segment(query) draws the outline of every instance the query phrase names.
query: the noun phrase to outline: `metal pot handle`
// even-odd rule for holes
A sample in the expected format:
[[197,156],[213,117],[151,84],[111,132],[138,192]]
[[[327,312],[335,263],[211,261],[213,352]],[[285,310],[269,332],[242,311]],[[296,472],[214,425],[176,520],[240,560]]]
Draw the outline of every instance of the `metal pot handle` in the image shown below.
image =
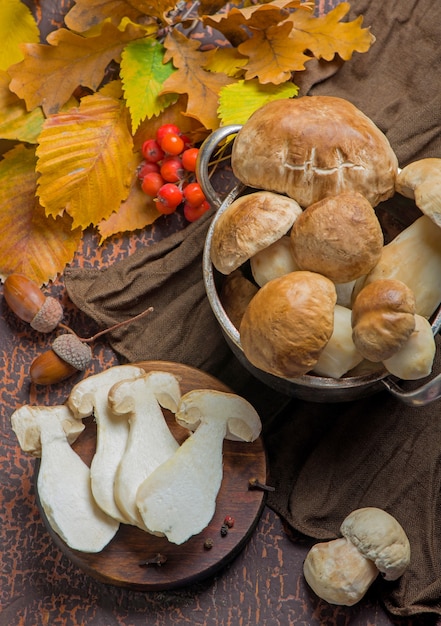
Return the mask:
[[[383,384],[391,394],[399,399],[405,404],[412,406],[425,406],[440,398],[441,398],[441,374],[438,374],[435,378],[414,390],[406,392],[393,380],[389,377],[382,380]],[[432,327],[434,336],[438,333],[441,327],[441,304],[432,323]]]
[[[221,206],[224,199],[216,192],[211,183],[209,173],[209,166],[213,153],[219,144],[230,135],[237,134],[243,125],[229,125],[218,128],[209,135],[202,144],[199,151],[196,166],[196,176],[198,181],[201,186],[205,196],[209,203],[217,209]],[[242,186],[239,182],[237,186]]]

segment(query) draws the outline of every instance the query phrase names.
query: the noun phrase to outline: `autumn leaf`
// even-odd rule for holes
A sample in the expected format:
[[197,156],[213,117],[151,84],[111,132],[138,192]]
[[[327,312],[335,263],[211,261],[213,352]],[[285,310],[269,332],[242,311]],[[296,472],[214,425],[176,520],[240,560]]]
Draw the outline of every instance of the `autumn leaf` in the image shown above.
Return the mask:
[[144,14],[144,15],[156,17],[162,21],[164,21],[164,18],[167,12],[176,7],[176,2],[173,0],[130,0],[130,4]]
[[306,13],[298,11],[290,15],[289,20],[294,24],[290,36],[290,46],[294,42],[301,43],[304,50],[308,49],[316,58],[331,61],[337,53],[345,61],[349,60],[354,52],[367,52],[375,39],[368,28],[362,28],[363,16],[360,16],[351,22],[340,22],[350,10],[350,3],[342,2],[323,17],[313,17]]
[[280,85],[263,85],[257,79],[249,81],[242,80],[227,86],[220,92],[220,104],[218,112],[222,125],[244,124],[254,112],[268,102],[274,100],[290,98],[296,96],[298,92],[298,87],[290,81]]
[[64,22],[68,28],[79,33],[87,30],[93,26],[108,19],[117,27],[125,16],[135,22],[143,13],[130,2],[125,0],[76,0],[74,5],[65,16]]
[[132,123],[132,132],[135,132],[141,121],[146,117],[150,118],[158,115],[178,98],[177,94],[160,95],[163,83],[174,71],[172,62],[163,63],[164,49],[161,43],[151,37],[129,43],[125,48],[122,54],[121,69],[120,74],[123,82],[125,99],[130,112]]
[[136,29],[130,23],[123,32],[110,23],[103,23],[100,34],[92,37],[85,37],[61,28],[51,33],[48,39],[50,45],[42,44],[26,44],[25,49],[25,59],[7,70],[12,78],[9,88],[26,102],[29,111],[41,105],[46,115],[55,113],[67,101],[78,86],[88,87],[95,92],[103,78],[105,69],[112,59],[119,62],[122,50],[128,42],[145,35],[145,29]]
[[166,54],[164,58],[165,62],[173,58],[173,65],[178,69],[164,83],[162,93],[188,94],[188,102],[185,114],[198,120],[208,129],[216,129],[220,123],[217,117],[218,98],[220,89],[233,82],[233,79],[222,73],[209,72],[203,68],[208,58],[207,53],[199,51],[199,43],[186,37],[175,28],[167,37],[165,41]]
[[10,65],[20,62],[23,58],[23,52],[21,51],[20,44],[25,43],[37,43],[40,39],[40,35],[39,30],[30,10],[19,0],[2,0],[0,8],[0,40],[2,44],[0,47],[0,70],[7,70]]
[[43,123],[45,118],[41,109],[37,108],[28,114],[24,102],[9,90],[10,76],[5,72],[0,71],[0,138],[4,139],[21,141],[29,143],[36,143],[38,136],[41,131]]
[[241,75],[242,69],[248,61],[248,59],[239,53],[236,48],[230,47],[217,47],[212,50],[207,51],[206,62],[204,69],[213,72],[218,72],[223,73],[233,78]]
[[107,220],[104,220],[98,224],[97,229],[101,236],[100,245],[106,239],[113,235],[129,231],[133,231],[141,229],[153,223],[160,215],[152,199],[142,191],[139,181],[134,174],[129,195],[116,212],[111,215]]
[[72,259],[79,245],[81,234],[81,229],[72,230],[72,220],[67,215],[56,219],[46,217],[43,209],[39,204],[35,194],[37,176],[35,170],[36,157],[34,149],[19,145],[6,153],[0,164],[0,277],[3,281],[8,275],[14,272],[23,273],[40,285],[54,279]]
[[85,228],[91,224],[95,225],[108,217],[119,208],[120,204],[127,196],[136,165],[135,158],[132,151],[133,141],[128,128],[127,110],[121,102],[97,94],[83,98],[79,107],[49,117],[45,123],[39,138],[37,170],[40,174],[38,182],[38,193],[42,204],[46,210],[46,214],[53,217],[67,212],[73,219],[73,227]]

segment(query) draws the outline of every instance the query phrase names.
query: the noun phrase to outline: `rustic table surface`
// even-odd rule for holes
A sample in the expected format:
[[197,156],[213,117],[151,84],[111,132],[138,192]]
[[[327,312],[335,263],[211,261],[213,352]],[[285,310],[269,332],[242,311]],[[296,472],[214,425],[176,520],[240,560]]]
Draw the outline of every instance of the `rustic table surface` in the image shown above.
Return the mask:
[[[292,534],[274,512],[265,506],[256,527],[241,551],[217,573],[190,585],[170,590],[137,590],[101,582],[77,566],[54,541],[44,523],[37,505],[35,485],[36,460],[21,451],[10,425],[10,415],[23,403],[52,405],[64,402],[72,386],[72,379],[54,387],[36,387],[30,383],[29,368],[33,359],[49,346],[49,338],[30,331],[27,325],[14,317],[4,301],[0,286],[0,363],[2,384],[0,388],[0,548],[1,562],[0,585],[0,624],[6,626],[135,626],[143,624],[155,625],[246,626],[257,624],[262,626],[315,625],[406,626],[438,623],[430,618],[396,618],[387,614],[378,601],[374,585],[363,601],[353,607],[334,607],[318,599],[307,586],[302,576],[302,563],[311,543],[308,539]],[[129,237],[115,238],[100,248],[93,233],[87,233],[74,262],[76,266],[101,267],[124,257],[139,246],[150,245],[154,239],[183,226],[178,216],[168,216],[143,232]],[[81,335],[86,336],[96,331],[93,324],[68,301],[61,278],[51,291],[60,298],[65,308],[65,321]],[[25,2],[36,12],[43,32],[53,29],[53,7],[64,10],[73,3],[68,0],[46,3],[42,0]],[[93,360],[87,374],[92,374],[118,363],[118,358],[103,338],[94,344]],[[318,2],[323,11],[332,4],[332,0]]]

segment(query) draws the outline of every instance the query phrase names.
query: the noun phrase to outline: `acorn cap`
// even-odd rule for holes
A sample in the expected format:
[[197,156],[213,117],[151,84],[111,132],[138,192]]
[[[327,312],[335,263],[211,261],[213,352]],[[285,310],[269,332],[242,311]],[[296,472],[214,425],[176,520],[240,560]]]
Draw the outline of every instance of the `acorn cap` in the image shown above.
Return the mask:
[[70,334],[63,334],[56,337],[52,345],[52,350],[62,359],[74,367],[79,370],[84,370],[90,362],[92,358],[92,352],[90,347],[79,339],[76,335]]
[[56,328],[63,316],[63,310],[62,306],[58,300],[51,296],[45,297],[45,299],[41,307],[34,317],[30,322],[31,327],[36,331],[45,333],[50,332]]

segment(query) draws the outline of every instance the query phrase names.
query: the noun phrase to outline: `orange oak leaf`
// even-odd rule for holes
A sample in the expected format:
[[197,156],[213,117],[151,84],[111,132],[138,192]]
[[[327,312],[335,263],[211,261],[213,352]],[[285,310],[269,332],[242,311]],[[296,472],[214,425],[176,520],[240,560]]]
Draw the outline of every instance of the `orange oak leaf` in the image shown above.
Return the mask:
[[83,98],[79,107],[48,117],[39,136],[37,170],[40,174],[38,181],[38,193],[47,215],[56,216],[67,212],[73,219],[73,226],[84,229],[91,224],[95,225],[107,218],[119,208],[121,202],[127,197],[136,165],[136,160],[133,151],[133,140],[129,130],[128,111],[120,101],[97,94]]
[[43,209],[39,204],[36,196],[35,149],[17,145],[5,155],[0,164],[0,277],[3,281],[8,275],[14,272],[23,273],[40,285],[44,284],[55,278],[73,258],[81,240],[81,229],[72,229],[72,219],[67,215],[55,219],[46,217]]
[[107,19],[117,26],[121,21],[125,17],[134,21],[143,13],[130,2],[126,0],[76,0],[74,5],[65,16],[64,20],[67,27],[72,30],[78,32],[83,32],[98,23]]
[[210,72],[203,68],[210,58],[207,54],[199,50],[199,43],[186,37],[175,28],[167,37],[164,44],[166,51],[164,63],[172,59],[174,65],[177,69],[164,83],[162,93],[170,93],[187,94],[188,100],[185,114],[198,120],[208,129],[216,129],[219,125],[217,114],[219,91],[234,80],[225,74]]
[[29,111],[41,105],[46,115],[57,112],[63,104],[67,102],[76,88],[81,85],[96,91],[102,80],[106,68],[111,60],[119,61],[124,47],[128,42],[145,35],[145,30],[128,24],[125,30],[121,31],[112,24],[106,22],[97,36],[85,37],[64,29],[53,31],[48,38],[49,44],[24,44],[25,58],[21,62],[10,67],[7,72],[11,75],[10,89],[26,102]]
[[100,244],[106,239],[115,234],[131,231],[139,230],[153,223],[160,215],[155,206],[153,200],[142,191],[139,181],[135,175],[134,175],[129,195],[125,201],[123,201],[118,210],[107,219],[99,223],[97,228],[101,236]]

